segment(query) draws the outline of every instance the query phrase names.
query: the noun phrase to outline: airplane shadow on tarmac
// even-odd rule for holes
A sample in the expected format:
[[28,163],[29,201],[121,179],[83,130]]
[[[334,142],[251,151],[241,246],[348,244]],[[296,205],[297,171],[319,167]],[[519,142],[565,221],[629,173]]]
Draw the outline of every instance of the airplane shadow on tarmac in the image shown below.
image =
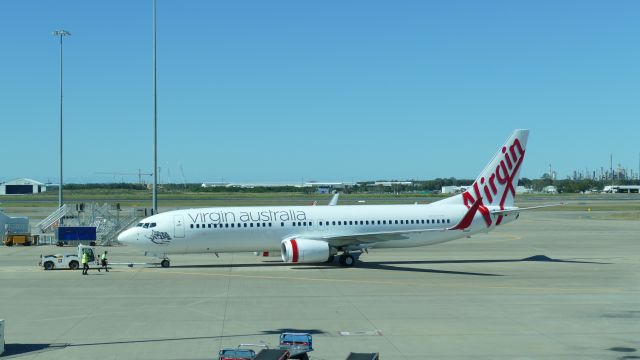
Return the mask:
[[[428,273],[479,276],[505,276],[500,274],[469,272],[428,269],[400,265],[423,265],[446,264],[471,264],[492,263],[543,262],[564,263],[587,264],[610,264],[610,263],[576,260],[571,260],[553,259],[543,255],[537,255],[521,259],[504,259],[448,260],[428,260],[406,261],[389,261],[369,262],[357,261],[356,267],[360,268],[395,271],[420,272]],[[184,265],[172,266],[172,268],[249,268],[272,267],[289,267],[294,270],[317,270],[344,269],[336,264],[319,265],[318,263],[312,264],[301,264],[293,265],[289,263],[285,263],[275,260],[268,260],[261,263],[241,264],[218,264],[196,265]]]
[[[505,263],[509,262],[513,263],[522,262],[544,262],[567,263],[590,264],[610,264],[608,263],[587,261],[569,260],[553,259],[543,255],[537,255],[522,259],[500,259],[466,260],[431,260],[399,261],[365,262],[357,261],[356,266],[360,268],[397,271],[419,272],[445,274],[480,276],[506,276],[499,274],[468,272],[439,270],[431,269],[425,269],[403,266],[398,265],[422,265],[445,264],[470,264],[493,263]],[[297,270],[322,269],[329,269],[333,266],[317,267],[306,267],[294,268]]]
[[134,344],[139,343],[148,343],[172,341],[204,340],[211,340],[244,336],[278,335],[284,332],[299,332],[308,333],[313,335],[326,334],[325,331],[317,329],[274,329],[272,330],[264,330],[254,334],[242,334],[219,336],[207,336],[191,337],[169,338],[130,340],[105,342],[85,343],[79,343],[75,344],[69,343],[45,344],[35,344],[7,343],[2,358],[6,359],[23,356],[27,354],[34,354],[63,349],[70,347],[101,346],[108,345]]

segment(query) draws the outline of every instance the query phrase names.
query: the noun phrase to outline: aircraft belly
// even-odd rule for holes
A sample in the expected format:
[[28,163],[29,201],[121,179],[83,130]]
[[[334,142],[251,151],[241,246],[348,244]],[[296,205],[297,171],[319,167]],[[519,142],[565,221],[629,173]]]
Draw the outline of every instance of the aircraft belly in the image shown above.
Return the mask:
[[226,233],[219,233],[214,236],[205,236],[194,238],[189,240],[188,249],[188,253],[208,252],[212,253],[217,252],[236,252],[273,251],[280,250],[280,243],[282,239],[269,232],[252,232],[244,231],[236,233],[230,231]]

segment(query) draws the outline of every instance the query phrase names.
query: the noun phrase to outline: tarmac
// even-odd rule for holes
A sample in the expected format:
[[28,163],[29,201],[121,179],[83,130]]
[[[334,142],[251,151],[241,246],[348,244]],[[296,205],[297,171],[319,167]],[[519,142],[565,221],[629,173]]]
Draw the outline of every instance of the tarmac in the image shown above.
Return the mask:
[[[278,258],[260,258],[250,254],[191,255],[171,256],[172,267],[114,265],[108,274],[91,268],[87,277],[70,270],[44,271],[37,266],[40,254],[73,253],[76,249],[51,246],[29,247],[0,247],[0,319],[5,319],[5,353],[2,359],[216,359],[219,348],[235,347],[242,343],[262,343],[276,347],[279,333],[286,330],[312,332],[315,351],[309,354],[311,359],[345,359],[350,352],[379,352],[382,359],[640,359],[640,220],[609,220],[602,212],[596,217],[585,211],[558,211],[538,210],[522,213],[520,219],[493,232],[434,246],[408,249],[371,250],[353,269],[322,265],[294,265],[280,263]],[[117,263],[154,261],[125,247],[110,247],[110,261]]]

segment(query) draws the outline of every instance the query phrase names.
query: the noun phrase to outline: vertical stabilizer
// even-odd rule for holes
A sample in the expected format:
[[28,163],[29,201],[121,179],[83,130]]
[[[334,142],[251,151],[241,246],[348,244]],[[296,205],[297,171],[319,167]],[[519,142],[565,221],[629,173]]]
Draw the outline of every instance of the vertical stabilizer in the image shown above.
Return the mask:
[[485,206],[499,207],[501,209],[513,206],[521,165],[524,159],[529,131],[519,129],[514,131],[507,141],[498,151],[490,162],[484,169],[474,182],[472,186],[463,196],[465,199],[465,205],[471,206],[477,198],[483,198],[483,202]]
[[[489,214],[489,208],[496,209],[502,209],[513,207],[521,167],[525,154],[529,131],[521,129],[516,129],[501,148],[500,147],[489,163],[476,179],[471,187],[466,190],[463,194],[443,200],[452,203],[462,203],[469,208],[480,198],[482,203],[478,211],[483,215],[488,226],[492,225],[492,220]],[[502,217],[500,216],[497,221],[496,226],[500,224]]]

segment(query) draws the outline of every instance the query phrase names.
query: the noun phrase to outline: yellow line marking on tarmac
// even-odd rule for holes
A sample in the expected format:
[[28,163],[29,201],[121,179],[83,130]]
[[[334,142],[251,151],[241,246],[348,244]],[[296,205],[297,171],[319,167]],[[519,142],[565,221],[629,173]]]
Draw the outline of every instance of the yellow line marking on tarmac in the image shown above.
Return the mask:
[[523,237],[514,234],[508,233],[492,233],[488,236],[492,237],[490,236],[501,238],[505,238],[508,240],[521,240],[522,238]]
[[[215,277],[229,277],[255,279],[296,281],[306,281],[342,283],[368,284],[385,285],[418,286],[428,286],[458,288],[475,288],[498,289],[523,290],[528,291],[582,292],[605,293],[622,293],[626,290],[620,289],[586,288],[564,288],[542,287],[504,286],[499,285],[447,284],[437,284],[421,282],[391,281],[348,279],[307,278],[303,277],[252,275],[212,273],[200,273],[177,271],[173,271],[169,274],[189,275]],[[142,272],[157,273],[161,271],[166,271],[166,269],[140,269],[136,272]]]

